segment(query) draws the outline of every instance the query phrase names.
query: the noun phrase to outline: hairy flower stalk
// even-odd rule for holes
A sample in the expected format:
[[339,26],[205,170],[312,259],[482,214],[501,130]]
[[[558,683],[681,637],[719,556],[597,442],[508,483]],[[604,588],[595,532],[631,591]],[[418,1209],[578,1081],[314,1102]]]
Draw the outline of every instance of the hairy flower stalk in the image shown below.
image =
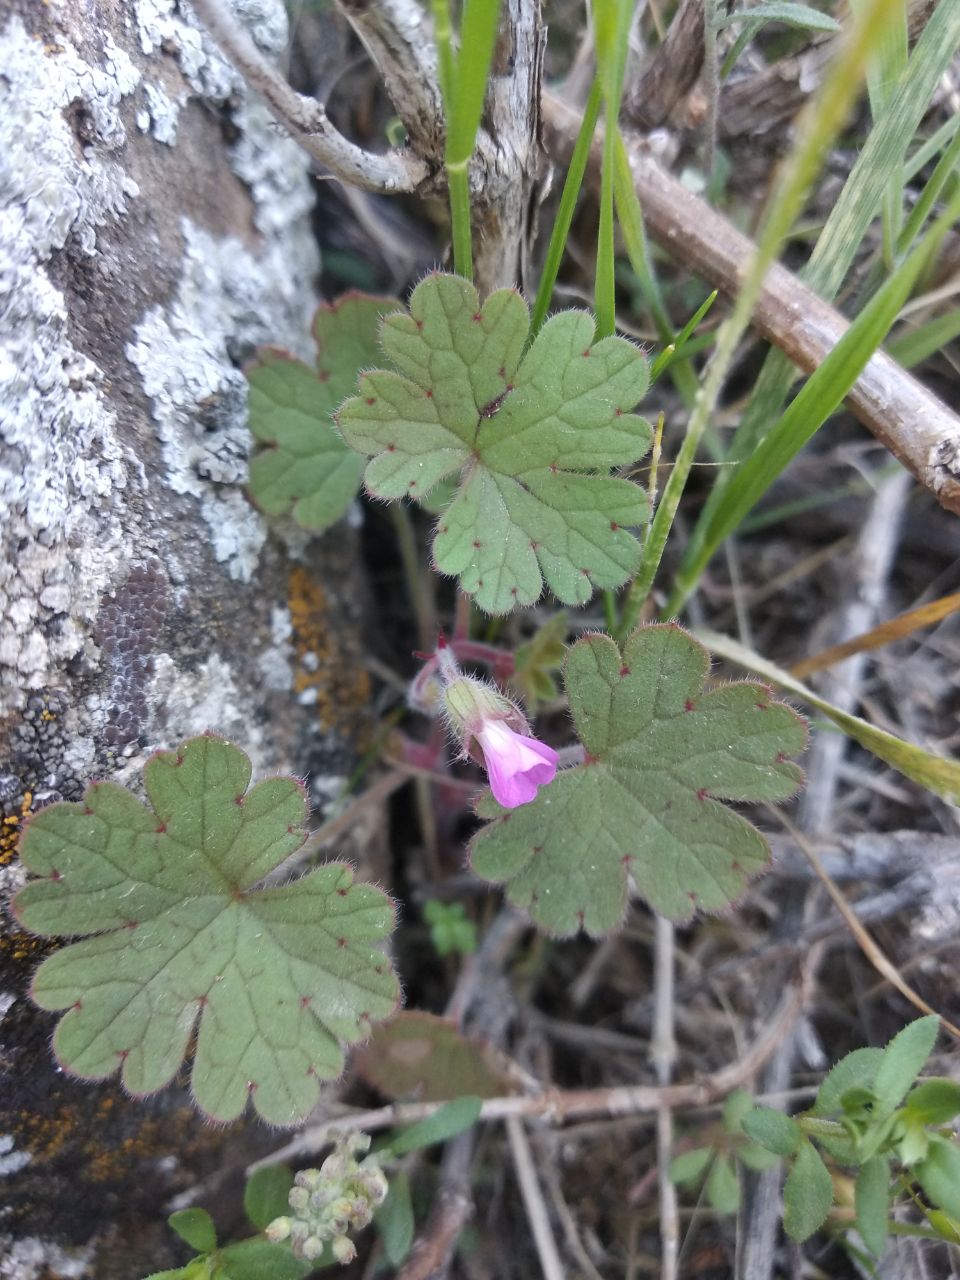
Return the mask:
[[462,673],[442,636],[435,655],[436,673],[443,687],[443,709],[454,733],[466,753],[486,769],[494,797],[503,807],[512,808],[533,801],[539,787],[552,781],[556,773],[558,760],[557,752],[531,735],[527,721],[517,706],[485,682]]

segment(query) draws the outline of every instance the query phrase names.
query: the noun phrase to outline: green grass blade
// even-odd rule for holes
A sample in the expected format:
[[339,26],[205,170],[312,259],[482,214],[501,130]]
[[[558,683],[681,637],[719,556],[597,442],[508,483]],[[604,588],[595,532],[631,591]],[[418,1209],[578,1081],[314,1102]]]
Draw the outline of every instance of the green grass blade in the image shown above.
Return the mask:
[[947,147],[960,126],[960,112],[949,117],[933,134],[912,153],[906,162],[904,172],[905,180],[910,181]]
[[498,24],[499,0],[464,0],[459,52],[454,55],[449,0],[433,0],[434,27],[438,50],[439,75],[446,117],[445,165],[448,179],[454,264],[458,273],[472,280],[471,218],[468,169],[482,115]]
[[790,462],[840,404],[875,351],[879,347],[921,273],[960,214],[959,192],[905,261],[874,296],[814,374],[808,380],[772,430],[766,435],[750,458],[739,466],[705,527],[694,557],[684,559],[665,611],[669,617],[677,612],[689,595],[709,561],[724,539],[731,534]]
[[596,320],[596,336],[598,340],[615,332],[615,270],[612,141],[614,134],[605,124],[597,253],[595,272],[594,304]]
[[720,79],[725,81],[750,42],[761,28],[770,22],[778,22],[798,28],[831,32],[838,32],[841,28],[836,19],[806,5],[793,3],[781,3],[777,0],[771,0],[769,4],[762,3],[749,10],[741,10],[730,14],[720,15],[716,18],[715,26],[717,30],[733,24],[741,24],[741,29],[734,44],[725,57],[720,72]]
[[455,80],[455,63],[453,45],[453,35],[450,12],[449,0],[432,0],[432,10],[434,34],[438,57],[438,75],[445,112],[449,113],[449,105]]
[[595,281],[596,334],[599,339],[615,332],[615,256],[614,233],[614,190],[616,143],[619,137],[618,120],[627,55],[629,29],[633,8],[633,0],[593,0],[594,33],[599,77],[604,97],[604,131],[600,194],[600,213]]
[[906,368],[911,368],[933,355],[960,335],[960,307],[903,333],[886,343],[886,349],[890,355]]
[[676,335],[671,338],[669,343],[651,364],[650,376],[652,384],[676,359],[682,359],[688,354],[692,354],[713,342],[713,334],[703,335],[701,339],[691,340],[694,331],[712,307],[718,296],[718,291],[714,289]]
[[473,151],[477,132],[482,115],[498,27],[499,0],[465,0],[460,35],[460,48],[456,64],[456,76],[451,88],[450,114],[446,148],[447,164],[459,164],[468,161]]
[[[874,57],[867,69],[868,90],[872,116],[875,122],[884,117],[908,58],[907,16],[905,7],[902,3],[898,12],[894,12],[885,26]],[[883,228],[883,257],[888,270],[894,269],[896,255],[896,242],[902,225],[902,204],[904,151],[899,164],[890,167],[882,206]],[[851,0],[854,10],[863,5],[864,0]]]
[[799,211],[822,160],[847,117],[858,92],[862,74],[877,38],[877,27],[896,0],[872,0],[864,20],[856,24],[835,59],[819,93],[806,110],[798,127],[798,140],[787,161],[782,180],[776,190],[752,260],[730,317],[718,331],[716,349],[707,369],[689,421],[687,431],[644,544],[639,571],[627,594],[619,634],[626,634],[634,628],[657,571],[686,482],[739,341],[746,330],[765,275]]
[[[819,238],[809,263],[800,276],[828,302],[835,296],[883,199],[888,172],[900,166],[939,82],[960,44],[960,4],[955,0],[941,0],[915,46],[899,84],[883,116],[870,133]],[[771,351],[764,363],[748,407],[732,441],[728,457],[736,462],[750,455],[770,422],[776,420],[796,372],[788,358],[778,351]],[[883,38],[887,18],[880,22],[870,19],[877,39]],[[730,473],[719,473],[717,490],[722,489]]]
[[934,204],[941,194],[948,182],[955,179],[955,172],[960,164],[960,130],[954,136],[940,158],[904,225],[897,244],[898,252],[903,253],[909,249],[930,212]]
[[[833,298],[840,287],[882,199],[887,173],[900,166],[941,78],[960,47],[960,5],[954,0],[940,0],[916,45],[895,93],[891,96],[882,119],[878,120],[868,137],[813,252],[808,270],[803,273],[807,283],[823,296]],[[885,38],[886,20],[880,26],[878,37]]]
[[832,17],[804,4],[794,3],[789,0],[767,0],[747,10],[742,10],[719,16],[717,23],[718,28],[741,23],[755,30],[769,22],[777,22],[798,28],[834,32],[840,29],[839,23]]
[[542,326],[548,312],[583,180],[602,101],[602,87],[599,80],[595,80],[585,106],[583,117],[569,165],[546,253],[533,309],[530,336],[532,341]]

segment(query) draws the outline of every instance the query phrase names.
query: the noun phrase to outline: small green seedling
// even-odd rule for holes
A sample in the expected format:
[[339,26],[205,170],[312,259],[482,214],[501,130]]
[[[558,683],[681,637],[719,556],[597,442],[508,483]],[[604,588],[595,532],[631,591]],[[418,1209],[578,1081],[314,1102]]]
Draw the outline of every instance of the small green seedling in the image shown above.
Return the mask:
[[[743,1129],[756,1144],[790,1163],[784,1190],[785,1230],[800,1243],[824,1225],[836,1200],[830,1168],[856,1169],[855,1198],[856,1227],[865,1246],[878,1258],[884,1254],[896,1197],[905,1193],[925,1214],[928,1231],[954,1243],[960,1231],[960,1150],[951,1127],[960,1113],[960,1084],[953,1080],[932,1078],[915,1083],[933,1048],[939,1020],[931,1015],[907,1025],[884,1049],[860,1048],[839,1061],[823,1081],[811,1109],[792,1118],[766,1107],[756,1108],[743,1117]],[[910,1229],[900,1221],[898,1229]]]
[[477,942],[476,926],[467,916],[462,903],[444,903],[432,898],[424,904],[424,917],[430,928],[431,941],[438,955],[445,956],[453,954],[470,955],[476,950]]

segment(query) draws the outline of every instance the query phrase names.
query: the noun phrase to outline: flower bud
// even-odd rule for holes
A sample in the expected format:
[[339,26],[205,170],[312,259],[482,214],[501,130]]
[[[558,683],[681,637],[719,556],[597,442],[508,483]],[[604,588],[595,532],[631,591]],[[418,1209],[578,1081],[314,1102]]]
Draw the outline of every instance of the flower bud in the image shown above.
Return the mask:
[[450,724],[460,737],[464,739],[475,734],[478,727],[490,719],[500,719],[514,723],[516,727],[526,727],[526,722],[512,702],[483,681],[469,676],[461,675],[444,690],[444,704]]
[[310,1193],[305,1186],[293,1186],[288,1195],[288,1201],[289,1205],[296,1213],[301,1214],[307,1207],[310,1200]]
[[324,1240],[319,1237],[314,1235],[307,1238],[300,1247],[300,1256],[308,1261],[313,1261],[321,1255],[324,1249]]
[[357,1255],[356,1247],[348,1237],[340,1235],[334,1238],[331,1244],[331,1249],[335,1260],[345,1265],[353,1261]]
[[273,1243],[278,1243],[288,1238],[291,1234],[291,1227],[292,1225],[290,1217],[279,1217],[268,1224],[264,1233],[267,1239]]

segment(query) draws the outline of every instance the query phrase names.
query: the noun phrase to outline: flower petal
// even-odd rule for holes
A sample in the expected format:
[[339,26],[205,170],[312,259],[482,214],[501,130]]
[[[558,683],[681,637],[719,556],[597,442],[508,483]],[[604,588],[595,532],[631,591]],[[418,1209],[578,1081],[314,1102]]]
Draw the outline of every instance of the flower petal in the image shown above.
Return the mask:
[[552,781],[556,772],[558,757],[553,749],[533,738],[516,733],[501,719],[486,721],[475,735],[482,749],[492,791],[498,802],[505,807],[512,808],[535,799],[538,787]]

